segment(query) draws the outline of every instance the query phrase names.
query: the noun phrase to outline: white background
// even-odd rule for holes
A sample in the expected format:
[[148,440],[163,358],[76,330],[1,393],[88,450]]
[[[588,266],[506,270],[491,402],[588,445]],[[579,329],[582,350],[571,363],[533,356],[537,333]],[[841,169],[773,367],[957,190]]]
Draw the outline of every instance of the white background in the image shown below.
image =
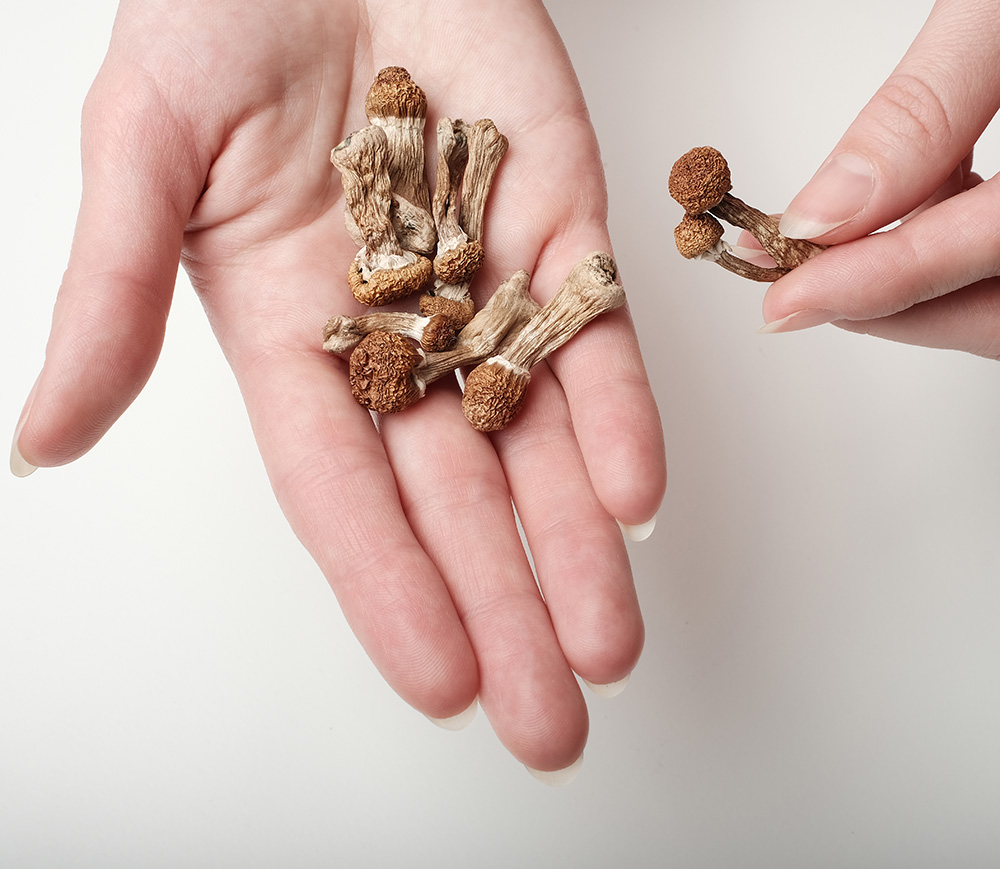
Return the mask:
[[[679,214],[664,192],[672,159],[693,145],[712,144],[727,153],[740,196],[764,210],[779,211],[806,180],[911,41],[931,3],[902,0],[720,2],[549,0],[591,106],[610,184],[612,233],[663,418],[672,476],[654,537],[629,549],[649,631],[645,655],[624,695],[591,700],[592,732],[583,771],[568,789],[544,788],[502,750],[482,715],[460,734],[439,731],[386,688],[349,632],[321,575],[287,528],[273,500],[233,381],[188,285],[180,282],[161,361],[146,390],[101,444],[76,465],[0,480],[0,865],[7,867],[514,867],[979,867],[1000,860],[1000,537],[996,532],[1000,429],[997,364],[957,354],[895,345],[825,327],[795,335],[759,335],[761,288],[674,253],[670,231]],[[52,302],[66,259],[79,192],[79,106],[105,49],[114,11],[112,0],[7,5],[0,41],[4,181],[0,427],[10,432],[42,360]],[[988,136],[978,153],[984,176],[998,169],[997,139]]]

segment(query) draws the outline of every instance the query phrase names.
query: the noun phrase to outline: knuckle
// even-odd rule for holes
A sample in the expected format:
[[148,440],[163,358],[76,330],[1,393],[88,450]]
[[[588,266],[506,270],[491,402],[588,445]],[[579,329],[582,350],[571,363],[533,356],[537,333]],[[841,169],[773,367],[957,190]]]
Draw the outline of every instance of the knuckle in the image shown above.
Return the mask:
[[872,100],[868,108],[870,115],[875,118],[891,141],[905,140],[908,149],[916,149],[922,154],[928,155],[949,141],[952,135],[952,127],[945,103],[935,88],[927,80],[911,74],[894,74],[883,86]]

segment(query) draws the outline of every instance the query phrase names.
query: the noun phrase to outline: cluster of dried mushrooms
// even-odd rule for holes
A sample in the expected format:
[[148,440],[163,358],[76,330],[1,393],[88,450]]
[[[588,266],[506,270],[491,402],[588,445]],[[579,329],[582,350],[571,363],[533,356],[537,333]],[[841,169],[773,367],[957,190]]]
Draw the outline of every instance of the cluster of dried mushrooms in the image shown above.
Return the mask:
[[365,99],[369,126],[351,134],[331,152],[331,162],[339,170],[346,199],[345,224],[360,250],[348,269],[348,282],[357,301],[379,309],[419,293],[419,312],[381,310],[355,317],[333,316],[323,330],[323,349],[335,354],[350,352],[349,375],[353,394],[360,404],[382,414],[404,410],[424,395],[427,385],[459,369],[473,367],[466,378],[462,411],[481,432],[499,430],[513,419],[523,402],[531,367],[568,340],[591,319],[625,303],[614,260],[606,253],[593,253],[577,264],[550,303],[540,307],[528,294],[529,275],[521,270],[503,283],[477,313],[469,287],[485,256],[482,240],[486,201],[498,166],[509,144],[489,118],[471,124],[445,117],[437,123],[437,178],[432,199],[425,171],[424,132],[427,109],[426,94],[400,66],[380,70]]

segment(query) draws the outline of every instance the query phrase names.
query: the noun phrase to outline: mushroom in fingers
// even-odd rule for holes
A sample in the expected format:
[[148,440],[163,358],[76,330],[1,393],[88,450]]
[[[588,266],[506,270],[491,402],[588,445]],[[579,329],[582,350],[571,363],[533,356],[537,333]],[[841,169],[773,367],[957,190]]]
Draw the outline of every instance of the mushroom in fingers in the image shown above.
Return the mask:
[[[805,240],[788,238],[779,232],[777,219],[749,205],[731,194],[732,185],[730,169],[723,155],[715,148],[704,146],[690,149],[673,164],[668,180],[669,193],[685,210],[687,214],[696,215],[709,212],[735,226],[751,233],[775,262],[783,275],[822,251],[824,246]],[[760,281],[766,278],[752,278]]]

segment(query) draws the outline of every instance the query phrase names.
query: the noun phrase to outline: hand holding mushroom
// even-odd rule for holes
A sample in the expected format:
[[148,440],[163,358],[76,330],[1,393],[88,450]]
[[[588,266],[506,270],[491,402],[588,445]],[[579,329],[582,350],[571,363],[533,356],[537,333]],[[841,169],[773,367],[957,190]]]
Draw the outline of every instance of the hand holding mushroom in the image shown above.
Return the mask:
[[[344,227],[347,191],[329,163],[330,148],[371,123],[363,109],[367,89],[382,66],[405,65],[444,109],[475,119],[497,110],[496,125],[516,142],[493,180],[479,239],[458,213],[458,226],[487,252],[476,278],[481,311],[489,294],[523,270],[531,272],[531,293],[544,305],[588,251],[610,250],[600,157],[572,69],[541,2],[459,3],[426,0],[419,15],[400,16],[394,3],[176,0],[170,4],[122,2],[109,51],[84,111],[84,200],[41,374],[19,427],[14,467],[62,465],[87,453],[138,393],[156,362],[179,263],[183,262],[239,386],[269,480],[288,521],[321,568],[359,640],[393,689],[418,711],[445,723],[479,701],[499,739],[519,761],[536,770],[562,770],[580,757],[588,735],[587,707],[576,676],[597,684],[615,683],[632,671],[642,647],[642,624],[618,520],[637,527],[654,516],[666,477],[659,421],[632,325],[624,311],[610,312],[532,370],[531,394],[517,425],[486,438],[467,424],[458,387],[441,379],[408,412],[382,417],[379,430],[351,393],[347,362],[321,349],[318,332],[332,313],[355,321],[330,328],[327,340],[361,341],[372,325],[346,285],[345,270],[367,248],[357,270],[362,279],[397,261],[406,266],[428,258],[428,204],[417,191],[368,201],[358,242]],[[401,330],[428,337],[433,313],[412,311]],[[454,33],[489,34],[456,59]],[[211,420],[191,421],[192,445],[212,436]],[[529,541],[536,575],[524,551],[511,502]],[[383,57],[386,45],[412,46],[409,56]],[[382,140],[351,141],[378,153]]]
[[782,332],[833,322],[842,328],[905,343],[957,350],[1000,360],[1000,252],[995,241],[1000,234],[1000,177],[984,177],[973,170],[973,157],[991,153],[978,144],[996,112],[1000,81],[1000,23],[995,5],[977,0],[937,3],[912,46],[782,216],[780,228],[787,235],[833,245],[829,253],[770,288],[764,297],[765,331]]
[[[377,312],[356,318],[333,316],[323,330],[323,348],[334,354],[350,350],[351,391],[360,404],[382,414],[403,411],[425,395],[426,386],[463,366],[477,365],[469,375],[462,405],[466,417],[480,432],[498,431],[511,422],[524,402],[531,368],[572,337],[593,318],[624,304],[624,292],[617,280],[617,267],[609,254],[592,254],[575,267],[555,297],[539,311],[528,294],[528,275],[522,270],[502,286],[483,311],[475,316],[470,284],[484,261],[483,222],[488,191],[509,142],[488,118],[471,125],[445,117],[438,122],[438,173],[433,202],[434,252],[435,289],[420,297],[421,316],[406,312]],[[390,218],[395,202],[416,202],[422,214],[429,199],[423,168],[422,130],[427,107],[426,95],[403,67],[390,67],[379,71],[365,101],[371,125],[350,135],[331,152],[331,160],[341,174],[347,203],[346,226],[365,243],[348,271],[348,282],[356,300],[375,306],[389,305],[422,288],[430,277],[431,261],[405,248],[404,229]]]

